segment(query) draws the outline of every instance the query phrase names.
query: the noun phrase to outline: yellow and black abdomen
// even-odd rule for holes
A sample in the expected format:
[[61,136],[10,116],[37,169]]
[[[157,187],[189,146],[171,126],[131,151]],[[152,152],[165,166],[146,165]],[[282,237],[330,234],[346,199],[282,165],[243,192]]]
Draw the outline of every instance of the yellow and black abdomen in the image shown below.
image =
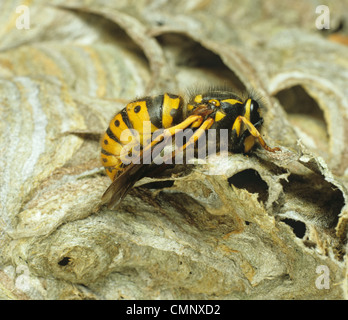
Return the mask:
[[121,161],[125,151],[124,146],[130,143],[130,140],[124,141],[123,137],[130,137],[137,142],[141,150],[143,145],[151,141],[153,132],[161,128],[169,128],[183,120],[182,110],[183,104],[183,100],[180,96],[166,93],[153,97],[146,97],[129,103],[127,106],[114,116],[102,138],[101,143],[101,160],[109,177],[114,180],[122,173],[127,166]]

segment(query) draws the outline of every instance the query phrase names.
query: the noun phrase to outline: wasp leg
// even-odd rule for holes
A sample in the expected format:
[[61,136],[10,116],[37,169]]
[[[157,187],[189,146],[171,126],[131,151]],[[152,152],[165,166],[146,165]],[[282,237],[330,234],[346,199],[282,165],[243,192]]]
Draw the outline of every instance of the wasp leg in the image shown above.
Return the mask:
[[215,121],[211,118],[208,118],[208,119],[204,121],[202,125],[196,130],[187,142],[187,143],[182,146],[177,150],[175,150],[168,156],[164,159],[164,162],[171,157],[172,159],[175,155],[176,154],[180,153],[183,151],[190,145],[195,143],[205,132],[208,129],[212,126]]
[[169,128],[165,129],[163,133],[158,136],[148,145],[144,148],[142,153],[144,153],[149,149],[150,149],[160,142],[165,138],[173,136],[176,132],[176,130],[182,130],[187,128],[194,123],[198,121],[202,121],[202,116],[198,115],[193,115],[191,116],[190,116],[179,124]]
[[[245,130],[239,137],[237,134],[237,129],[236,129],[238,126],[238,132],[240,132],[240,126],[241,124],[239,122],[235,121],[232,131],[231,141],[232,140],[234,142],[230,148],[230,151],[234,153],[238,153],[242,152],[246,153],[252,148],[247,148],[245,142],[246,144],[246,140],[251,138],[255,141],[255,137],[254,137],[250,134],[249,130]],[[260,119],[257,123],[254,124],[255,129],[256,128],[262,125],[264,119]],[[254,144],[252,141],[252,145]]]
[[260,133],[250,121],[246,118],[242,116],[238,116],[235,121],[233,125],[232,130],[236,130],[237,135],[239,135],[242,122],[244,123],[250,133],[253,137],[257,138],[261,146],[266,150],[270,152],[281,151],[281,149],[277,147],[273,148],[269,147],[266,143],[262,137]]

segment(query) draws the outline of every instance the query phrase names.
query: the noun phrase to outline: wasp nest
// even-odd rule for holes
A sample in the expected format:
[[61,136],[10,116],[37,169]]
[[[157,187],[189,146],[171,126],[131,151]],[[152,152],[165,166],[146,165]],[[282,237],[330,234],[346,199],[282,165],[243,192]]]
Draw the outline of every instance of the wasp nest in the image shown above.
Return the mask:
[[[29,7],[17,6],[8,0],[0,14],[0,101],[1,120],[0,125],[0,209],[0,297],[10,299],[258,299],[347,299],[347,293],[348,169],[348,116],[347,65],[348,48],[344,43],[346,30],[343,21],[348,1],[330,1],[320,17],[313,2],[292,1],[289,5],[269,2],[220,1],[218,6],[212,1],[118,1],[106,8],[101,1],[70,1],[67,8],[62,1],[32,1]],[[166,171],[160,176],[140,180],[116,211],[100,205],[100,198],[110,182],[100,167],[98,139],[112,117],[129,100],[146,95],[167,92],[182,94],[196,86],[202,87],[224,85],[240,91],[253,89],[263,98],[265,123],[261,132],[270,146],[279,146],[283,151],[271,154],[259,148],[249,155],[209,156],[203,164],[190,165]],[[320,24],[325,22],[325,12],[330,15],[330,30],[319,30]]]

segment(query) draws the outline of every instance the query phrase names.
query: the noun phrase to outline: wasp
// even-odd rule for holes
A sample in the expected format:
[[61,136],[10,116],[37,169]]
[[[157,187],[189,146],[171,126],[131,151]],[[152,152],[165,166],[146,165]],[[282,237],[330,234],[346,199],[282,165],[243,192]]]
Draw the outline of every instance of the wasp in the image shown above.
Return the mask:
[[[267,145],[260,133],[260,129],[263,123],[263,119],[260,114],[261,108],[259,103],[251,97],[244,99],[233,93],[223,90],[212,90],[205,93],[193,95],[186,104],[182,96],[168,93],[151,97],[145,97],[131,102],[123,109],[113,117],[101,140],[101,161],[112,183],[102,196],[102,203],[108,203],[109,208],[115,208],[122,200],[137,181],[153,171],[153,165],[143,162],[133,163],[125,163],[124,158],[132,153],[137,154],[142,161],[146,152],[151,151],[165,139],[172,138],[178,132],[188,129],[192,130],[192,134],[179,149],[183,151],[196,143],[198,139],[204,135],[208,129],[227,129],[228,135],[228,150],[233,153],[248,153],[257,141],[268,152],[281,151],[278,147],[272,148]],[[148,129],[144,130],[145,121]],[[161,128],[160,134],[154,135]],[[121,137],[126,133],[127,139]],[[175,157],[173,152],[169,157]],[[131,136],[133,143],[129,141]],[[133,146],[130,151],[129,146]]]

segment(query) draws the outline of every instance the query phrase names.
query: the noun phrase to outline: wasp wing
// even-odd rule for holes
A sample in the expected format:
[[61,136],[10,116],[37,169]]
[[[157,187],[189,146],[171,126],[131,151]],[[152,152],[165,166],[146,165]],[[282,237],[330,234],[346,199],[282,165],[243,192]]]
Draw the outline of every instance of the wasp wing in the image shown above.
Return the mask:
[[109,209],[114,209],[118,207],[118,206],[125,197],[129,191],[134,185],[136,182],[145,176],[148,170],[149,165],[145,164],[132,164],[127,167],[123,173],[114,180],[104,193],[102,197],[102,204],[107,204]]
[[[117,208],[117,207],[125,197],[129,191],[134,185],[140,179],[155,172],[164,170],[166,166],[164,165],[157,165],[153,163],[148,164],[144,164],[144,153],[143,150],[140,154],[140,163],[135,164],[133,163],[129,164],[124,170],[111,184],[105,192],[102,197],[102,204],[108,204],[108,208],[113,209]],[[163,141],[153,142],[151,146],[151,157],[156,158],[163,150],[166,145],[167,141],[172,139],[172,137],[168,136]]]
[[[160,166],[152,164],[143,164],[145,150],[151,150],[152,159],[154,159],[162,152],[168,141],[170,141],[173,145],[173,136],[176,132],[176,130],[182,130],[188,127],[196,120],[200,119],[200,116],[195,115],[189,117],[184,121],[178,125],[170,128],[167,132],[161,134],[146,147],[146,149],[142,150],[140,154],[140,164],[130,163],[125,169],[112,183],[105,192],[102,197],[102,204],[108,204],[108,208],[115,209],[121,202],[136,182],[145,176],[156,171],[156,166],[160,171],[164,170],[166,166]],[[163,159],[168,159],[173,157],[175,153],[171,153],[170,155]]]

